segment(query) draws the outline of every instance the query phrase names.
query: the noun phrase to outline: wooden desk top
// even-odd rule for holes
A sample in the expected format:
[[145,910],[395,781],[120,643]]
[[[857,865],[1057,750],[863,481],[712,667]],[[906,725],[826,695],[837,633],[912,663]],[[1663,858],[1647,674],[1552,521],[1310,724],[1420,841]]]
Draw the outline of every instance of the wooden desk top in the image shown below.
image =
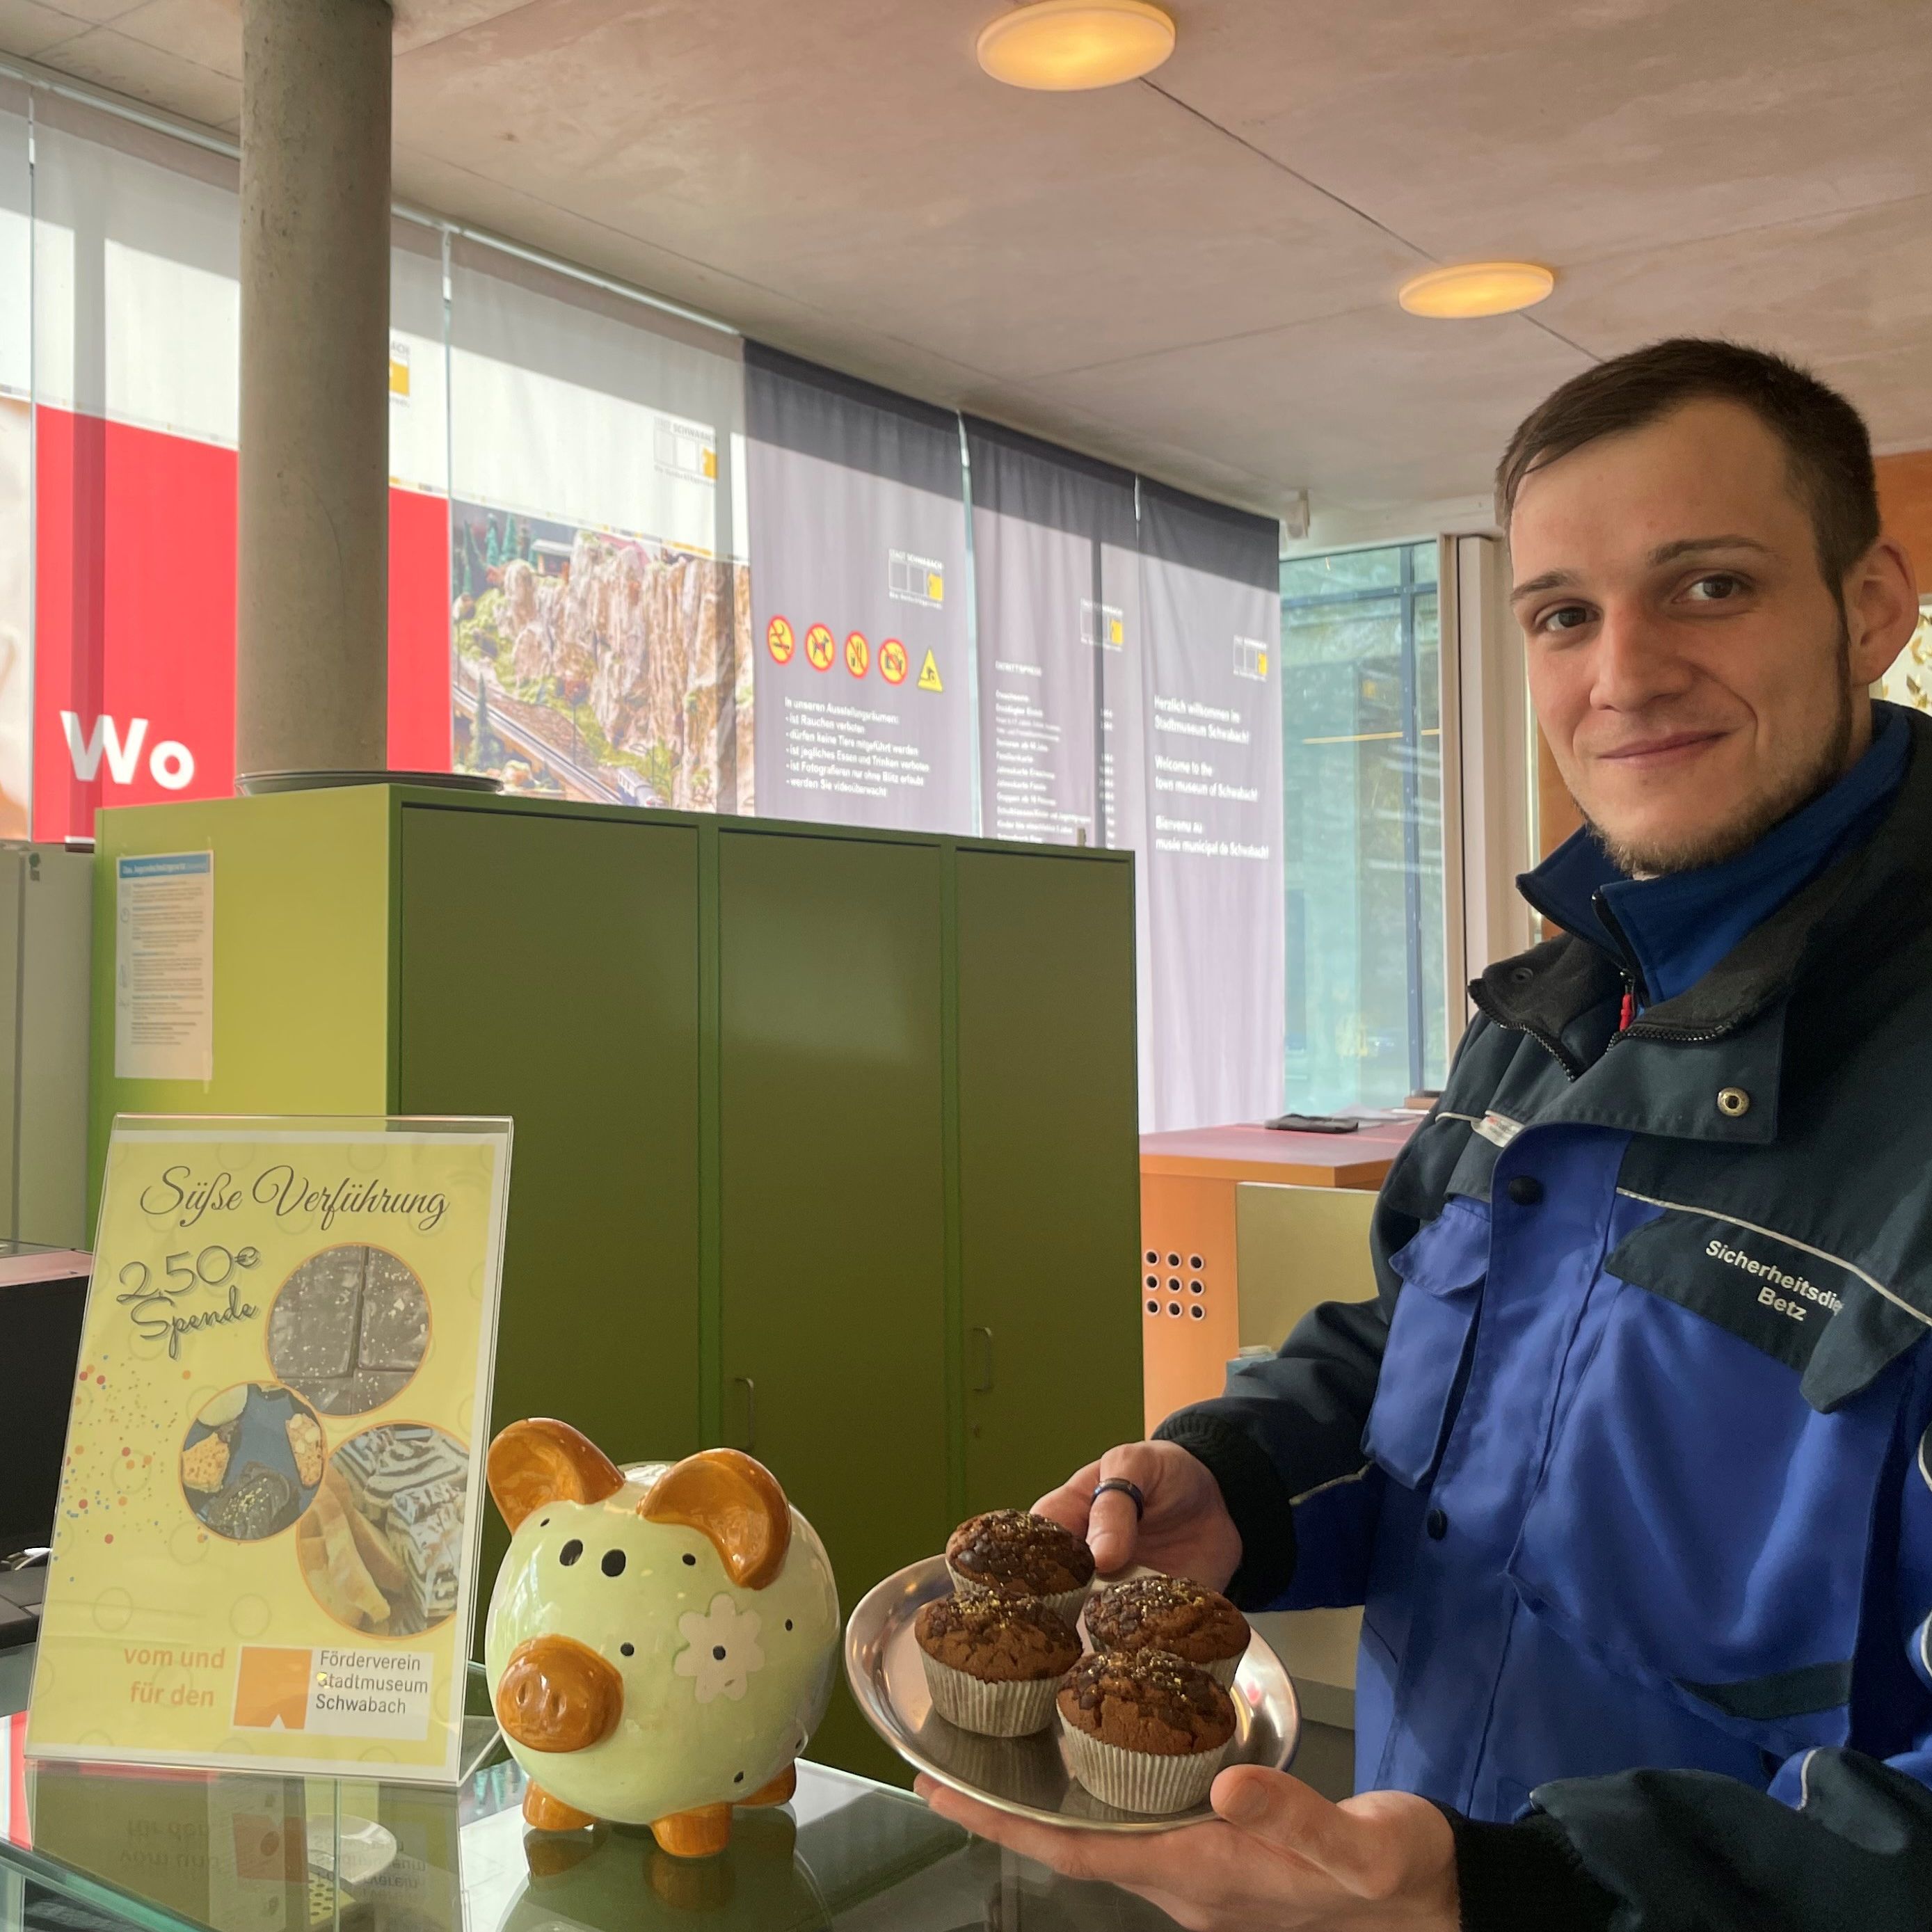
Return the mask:
[[1367,1120],[1353,1134],[1327,1135],[1274,1130],[1250,1124],[1145,1135],[1141,1137],[1141,1164],[1143,1174],[1197,1179],[1369,1190],[1378,1189],[1398,1153],[1423,1117],[1399,1120]]

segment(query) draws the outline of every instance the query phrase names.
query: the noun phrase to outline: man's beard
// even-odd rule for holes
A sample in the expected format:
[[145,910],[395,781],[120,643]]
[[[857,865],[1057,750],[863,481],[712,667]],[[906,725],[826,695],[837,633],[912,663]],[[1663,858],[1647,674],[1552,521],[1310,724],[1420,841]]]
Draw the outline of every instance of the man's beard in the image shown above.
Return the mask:
[[1776,825],[1827,790],[1844,774],[1852,738],[1854,717],[1849,662],[1850,634],[1841,613],[1838,638],[1838,707],[1832,728],[1814,757],[1765,796],[1749,801],[1731,819],[1716,826],[1703,828],[1672,844],[1619,841],[1586,813],[1582,816],[1588,830],[1620,869],[1632,878],[1649,878],[1714,866],[1746,850]]

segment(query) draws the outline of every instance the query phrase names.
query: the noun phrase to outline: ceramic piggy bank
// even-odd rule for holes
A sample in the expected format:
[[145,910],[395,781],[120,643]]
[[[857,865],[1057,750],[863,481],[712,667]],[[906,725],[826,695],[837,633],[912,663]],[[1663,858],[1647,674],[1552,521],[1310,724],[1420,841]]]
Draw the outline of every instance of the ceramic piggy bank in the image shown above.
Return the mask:
[[601,1820],[649,1826],[662,1850],[677,1856],[706,1857],[729,1843],[733,1806],[782,1804],[793,1794],[795,1759],[824,1712],[841,1630],[836,1588],[823,1544],[762,1465],[733,1449],[706,1450],[678,1462],[621,1471],[578,1431],[556,1420],[530,1420],[508,1426],[490,1444],[489,1488],[513,1535],[489,1605],[484,1658],[496,1713],[512,1752],[529,1778],[524,1820],[539,1830],[571,1830]]

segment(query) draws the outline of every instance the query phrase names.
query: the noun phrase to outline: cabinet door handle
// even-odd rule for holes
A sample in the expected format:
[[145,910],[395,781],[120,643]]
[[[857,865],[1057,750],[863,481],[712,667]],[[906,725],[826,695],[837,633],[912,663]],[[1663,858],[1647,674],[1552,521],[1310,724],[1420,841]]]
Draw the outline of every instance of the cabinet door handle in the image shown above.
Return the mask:
[[984,1337],[984,1378],[973,1384],[972,1393],[985,1393],[991,1390],[994,1384],[994,1335],[991,1328],[982,1325],[975,1325],[968,1332]]
[[745,1454],[754,1453],[756,1437],[755,1384],[753,1378],[738,1375],[731,1378],[734,1384],[743,1385],[746,1391],[746,1439],[742,1446]]

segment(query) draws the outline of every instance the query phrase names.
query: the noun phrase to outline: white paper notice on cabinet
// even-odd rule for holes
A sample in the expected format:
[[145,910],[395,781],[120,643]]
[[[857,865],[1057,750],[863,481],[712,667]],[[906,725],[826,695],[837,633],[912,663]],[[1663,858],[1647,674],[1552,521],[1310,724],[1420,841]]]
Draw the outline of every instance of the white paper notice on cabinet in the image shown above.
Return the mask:
[[115,1073],[117,1078],[209,1081],[213,1073],[213,854],[204,852],[122,857],[116,861],[116,1039]]

